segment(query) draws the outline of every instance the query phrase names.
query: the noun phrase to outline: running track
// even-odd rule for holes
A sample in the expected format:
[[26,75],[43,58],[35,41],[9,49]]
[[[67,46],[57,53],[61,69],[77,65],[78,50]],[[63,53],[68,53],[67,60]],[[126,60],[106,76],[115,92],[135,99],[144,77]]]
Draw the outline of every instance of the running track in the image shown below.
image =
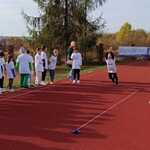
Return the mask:
[[[56,86],[50,86],[28,90],[22,90],[12,94],[4,95],[0,97],[0,150],[150,150],[150,136],[149,132],[150,124],[150,104],[147,103],[150,101],[150,63],[145,63],[143,64],[121,65],[118,70],[120,81],[120,85],[116,86],[112,85],[109,80],[108,82],[106,70],[98,70],[92,73],[88,74],[82,76],[82,81],[81,85],[72,85],[67,82],[69,81],[61,81],[56,84]],[[81,129],[81,134],[77,136],[71,134],[72,129],[78,128],[86,123],[92,119],[93,119],[85,128]],[[93,118],[97,115],[99,117],[94,120]]]

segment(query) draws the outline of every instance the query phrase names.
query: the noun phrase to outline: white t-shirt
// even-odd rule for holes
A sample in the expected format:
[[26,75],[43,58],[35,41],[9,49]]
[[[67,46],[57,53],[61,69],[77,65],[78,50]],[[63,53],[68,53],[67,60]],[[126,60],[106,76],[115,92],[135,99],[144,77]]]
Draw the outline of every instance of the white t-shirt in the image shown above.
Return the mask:
[[49,68],[51,70],[55,70],[56,68],[57,60],[57,56],[52,55],[49,60],[50,61]]
[[72,53],[71,57],[72,61],[72,69],[80,69],[82,64],[82,57],[80,53],[78,52],[76,53]]
[[19,73],[22,74],[31,74],[31,72],[30,68],[29,63],[33,63],[31,61],[31,59],[28,54],[24,53],[22,54],[21,54],[17,57],[17,61],[15,62],[19,63]]
[[33,57],[29,54],[28,55],[32,64],[34,63]]
[[33,70],[33,65],[34,61],[32,56],[29,54],[28,55],[31,62],[32,68],[32,72]]
[[1,79],[4,75],[5,71],[5,60],[3,56],[1,59],[0,57],[0,77]]
[[14,79],[15,77],[13,73],[12,74],[12,70],[16,69],[15,68],[14,63],[15,62],[11,61],[8,63],[7,61],[6,65],[7,75],[8,79]]
[[41,54],[42,60],[45,60],[45,68],[43,63],[43,65],[44,69],[48,69],[48,60],[46,52],[42,51]]
[[38,71],[43,72],[44,70],[43,64],[42,57],[41,55],[37,53],[35,56],[35,70]]
[[104,60],[106,61],[108,73],[116,73],[117,71],[116,64],[115,63],[115,59],[108,59]]

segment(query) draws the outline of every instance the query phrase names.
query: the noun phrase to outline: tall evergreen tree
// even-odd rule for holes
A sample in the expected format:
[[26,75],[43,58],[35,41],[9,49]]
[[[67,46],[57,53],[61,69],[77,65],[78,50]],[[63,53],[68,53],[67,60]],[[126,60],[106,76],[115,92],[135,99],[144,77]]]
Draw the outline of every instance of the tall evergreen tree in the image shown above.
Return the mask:
[[81,47],[85,49],[85,42],[87,38],[101,27],[103,27],[103,22],[100,21],[102,20],[101,16],[99,17],[95,20],[94,21],[89,19],[88,16],[89,12],[93,10],[97,7],[102,5],[105,1],[106,0],[34,0],[38,5],[41,12],[40,16],[35,17],[31,16],[30,16],[24,12],[23,11],[23,15],[27,23],[27,26],[31,39],[33,45],[39,45],[43,44],[48,46],[50,48],[54,47],[57,45],[58,47],[65,48],[69,41],[74,40],[79,41]]

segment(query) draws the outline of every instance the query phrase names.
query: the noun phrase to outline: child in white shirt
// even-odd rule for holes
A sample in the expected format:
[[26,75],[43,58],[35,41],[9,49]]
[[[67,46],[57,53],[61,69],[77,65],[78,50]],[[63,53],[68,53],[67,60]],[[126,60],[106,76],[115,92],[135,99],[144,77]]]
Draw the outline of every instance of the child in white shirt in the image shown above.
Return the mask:
[[3,90],[4,78],[5,66],[4,53],[2,52],[0,52],[0,94],[2,94]]
[[73,76],[73,84],[76,83],[76,80],[79,85],[80,81],[80,71],[82,63],[82,56],[81,55],[76,48],[75,46],[74,49],[74,50],[71,56],[72,62]]
[[45,46],[43,46],[41,50],[41,55],[43,63],[43,67],[42,78],[42,84],[45,85],[46,85],[45,81],[46,77],[46,75],[48,68],[48,63],[47,52],[46,54],[47,50],[47,47]]
[[109,78],[110,80],[111,78],[112,82],[116,84],[117,85],[118,85],[118,81],[117,70],[116,66],[115,59],[113,52],[107,52],[105,58],[105,62],[106,60],[107,67]]
[[55,76],[55,72],[57,61],[57,57],[58,53],[57,49],[54,49],[52,54],[49,60],[50,64],[49,63],[50,76],[50,80],[51,80],[50,84],[53,84],[54,82]]
[[32,81],[33,69],[33,65],[34,61],[32,55],[31,55],[29,50],[27,50],[27,53],[31,62],[32,69],[30,75],[29,73],[28,83],[29,87],[34,86],[32,85]]
[[13,86],[13,82],[16,75],[15,72],[15,67],[13,57],[9,56],[8,60],[6,64],[7,77],[8,77],[9,82],[8,87],[10,92],[14,92]]
[[20,50],[21,54],[17,57],[16,66],[18,71],[19,69],[20,77],[21,75],[20,82],[20,86],[23,88],[29,88],[28,81],[30,73],[31,75],[32,67],[32,63],[30,58],[28,54],[27,55],[27,50],[23,47],[21,47]]
[[38,85],[43,85],[42,82],[42,73],[44,70],[42,58],[41,53],[41,49],[39,48],[37,48],[37,54],[35,56],[35,69],[36,75],[35,84]]

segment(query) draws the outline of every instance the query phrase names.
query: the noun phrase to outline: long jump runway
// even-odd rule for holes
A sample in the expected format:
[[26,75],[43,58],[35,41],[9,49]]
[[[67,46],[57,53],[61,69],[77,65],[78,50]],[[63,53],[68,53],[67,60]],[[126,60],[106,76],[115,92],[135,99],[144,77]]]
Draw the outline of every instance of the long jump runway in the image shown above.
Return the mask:
[[[131,65],[123,65],[119,66],[118,71],[120,82],[118,86],[113,85],[107,78],[106,70],[98,70],[92,73],[88,74],[82,76],[81,85],[73,85],[66,81],[60,81],[54,86],[49,86],[27,90],[22,90],[12,94],[6,94],[0,97],[0,150],[101,150],[150,150],[150,141],[149,143],[150,136],[149,132],[150,122],[150,67],[149,63],[147,65],[143,64],[139,65],[135,64]],[[72,134],[73,129],[80,129],[80,134],[76,135]]]

